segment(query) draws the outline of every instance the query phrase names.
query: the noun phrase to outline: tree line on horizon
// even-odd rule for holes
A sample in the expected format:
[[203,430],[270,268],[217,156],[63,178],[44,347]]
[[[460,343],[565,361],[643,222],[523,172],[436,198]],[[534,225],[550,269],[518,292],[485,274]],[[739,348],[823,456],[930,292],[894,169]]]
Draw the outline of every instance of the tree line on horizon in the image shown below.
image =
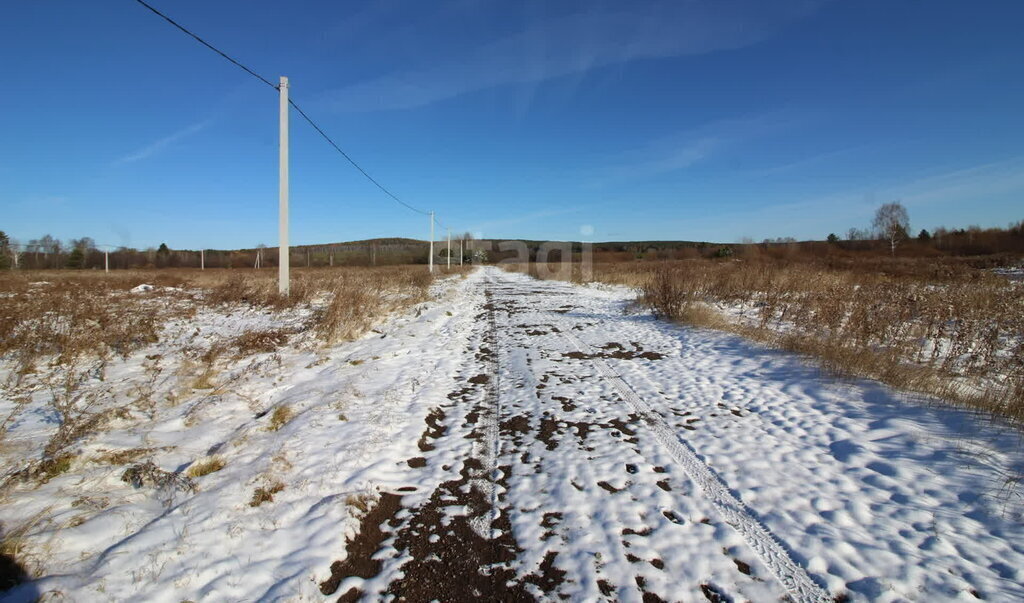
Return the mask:
[[[704,242],[654,241],[592,244],[596,260],[725,258],[759,249],[768,252],[828,253],[829,248],[853,252],[869,252],[916,256],[941,254],[959,256],[1024,255],[1024,220],[1009,224],[1006,228],[984,228],[974,225],[963,228],[938,227],[912,234],[908,212],[901,203],[891,202],[878,207],[870,228],[850,227],[843,238],[832,232],[822,241],[798,241],[790,236],[763,240],[759,244],[746,237],[735,245]],[[170,249],[166,244],[141,250],[125,246],[102,251],[90,236],[62,241],[49,235],[20,244],[0,230],[0,269],[104,269],[185,268],[233,268],[277,266],[278,248],[261,245],[251,249],[198,251]],[[312,267],[352,265],[427,264],[426,242],[396,238],[292,247],[291,265]],[[444,245],[434,243],[438,257],[444,257]],[[503,256],[498,252],[492,259],[500,260]],[[473,239],[467,232],[463,237]]]

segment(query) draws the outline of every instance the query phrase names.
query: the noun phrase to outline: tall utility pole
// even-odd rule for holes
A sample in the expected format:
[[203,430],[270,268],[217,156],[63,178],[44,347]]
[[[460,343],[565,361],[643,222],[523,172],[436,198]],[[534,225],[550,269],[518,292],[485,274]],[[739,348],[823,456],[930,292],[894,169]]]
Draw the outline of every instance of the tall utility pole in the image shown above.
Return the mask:
[[289,185],[288,158],[288,120],[289,110],[288,89],[289,85],[287,77],[281,75],[279,89],[280,95],[280,113],[279,164],[279,294],[286,296],[290,293],[289,270],[290,259],[288,233],[289,229],[288,205]]
[[451,237],[450,226],[447,230],[448,235],[447,238],[447,247],[446,251],[447,261],[447,269],[450,270],[451,264]]
[[434,239],[434,213],[432,210],[430,213],[430,234],[429,257],[429,270],[432,274],[433,270],[433,265],[434,245],[433,247]]
[[200,251],[201,266],[201,270],[205,270],[205,251],[204,249]]
[[109,273],[109,250],[104,250],[105,266],[105,273]]
[[463,266],[463,255],[464,241],[464,237],[460,239],[460,266]]

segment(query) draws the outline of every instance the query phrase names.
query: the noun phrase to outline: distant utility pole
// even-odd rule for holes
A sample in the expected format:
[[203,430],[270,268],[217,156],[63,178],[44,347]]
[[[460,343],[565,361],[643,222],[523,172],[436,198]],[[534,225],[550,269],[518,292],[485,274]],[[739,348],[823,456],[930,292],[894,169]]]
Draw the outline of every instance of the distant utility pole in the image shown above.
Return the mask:
[[446,251],[447,261],[447,269],[450,270],[451,264],[451,237],[450,226],[447,230],[447,247]]
[[105,262],[105,273],[109,273],[109,252],[108,250],[104,250]]
[[460,239],[460,266],[464,265],[463,264],[463,253],[464,241],[464,237]]
[[279,288],[279,294],[286,296],[290,294],[289,267],[290,259],[288,233],[288,206],[289,184],[288,161],[288,122],[289,106],[288,91],[289,85],[287,77],[281,75],[279,89],[280,95],[280,113],[279,124],[280,128],[279,147]]
[[434,248],[433,244],[434,240],[434,213],[432,210],[429,215],[430,219],[430,234],[429,257],[429,270],[432,274],[433,270],[433,262]]
[[205,250],[201,250],[200,254],[201,264],[201,270],[205,270]]

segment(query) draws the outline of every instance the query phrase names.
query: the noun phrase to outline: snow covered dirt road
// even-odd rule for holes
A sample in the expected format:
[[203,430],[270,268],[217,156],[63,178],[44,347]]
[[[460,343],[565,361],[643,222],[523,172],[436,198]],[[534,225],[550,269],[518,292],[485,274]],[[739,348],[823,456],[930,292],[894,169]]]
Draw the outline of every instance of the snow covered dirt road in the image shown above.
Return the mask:
[[[177,376],[155,382],[148,411],[118,420],[83,443],[73,469],[39,484],[19,484],[2,502],[6,527],[46,509],[54,520],[37,527],[26,553],[41,567],[36,578],[0,595],[9,600],[137,601],[372,600],[774,601],[867,600],[877,601],[1024,600],[1024,516],[1020,499],[999,495],[1006,476],[1024,471],[1019,437],[969,414],[900,395],[872,381],[838,381],[791,354],[767,350],[735,336],[660,322],[631,304],[632,293],[622,288],[543,281],[489,267],[435,282],[430,298],[351,342],[327,346],[304,340],[224,366],[220,391],[179,400],[171,395]],[[122,387],[182,339],[196,346],[208,333],[300,318],[241,308],[230,316],[211,310],[166,326],[161,341],[125,360],[111,361],[106,381],[91,380],[88,387]],[[140,453],[174,476],[209,458],[221,459],[220,469],[196,476],[194,490],[133,486],[120,479],[125,465],[101,460],[122,451]],[[21,415],[9,443],[45,441],[53,428],[42,402]],[[274,426],[275,410],[284,406],[290,418]]]
[[1024,537],[1019,504],[992,496],[1004,471],[1021,463],[1011,435],[977,438],[978,420],[958,411],[925,408],[871,382],[837,382],[790,355],[767,351],[729,335],[667,325],[629,308],[628,293],[614,288],[582,287],[484,268],[467,278],[461,310],[473,315],[468,351],[455,374],[452,390],[427,413],[417,451],[392,479],[412,485],[392,490],[362,522],[345,555],[319,587],[324,594],[419,601],[569,599],[642,601],[743,600],[1014,600],[1023,598]]

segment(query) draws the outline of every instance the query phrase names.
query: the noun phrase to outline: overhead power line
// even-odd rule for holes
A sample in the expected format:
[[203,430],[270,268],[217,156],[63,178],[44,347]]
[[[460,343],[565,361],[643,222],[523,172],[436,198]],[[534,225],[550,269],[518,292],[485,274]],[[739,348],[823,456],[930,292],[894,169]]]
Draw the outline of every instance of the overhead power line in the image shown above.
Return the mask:
[[[289,104],[343,157],[366,178],[385,194],[401,205],[413,211],[423,215],[429,215],[430,212],[422,210],[402,200],[390,191],[374,178],[332,140],[293,100],[289,99]],[[275,90],[279,91],[280,87],[214,46],[143,0],[134,0],[181,31]]]
[[220,50],[152,6],[147,3],[143,0],[135,0],[140,4],[165,20],[175,27],[205,46],[269,86],[277,90],[278,86]]
[[417,208],[405,202],[392,193],[369,174],[360,166],[328,136],[298,105],[294,101],[289,99],[289,103],[329,144],[381,191],[401,205],[413,211],[423,215],[428,215],[429,212]]

